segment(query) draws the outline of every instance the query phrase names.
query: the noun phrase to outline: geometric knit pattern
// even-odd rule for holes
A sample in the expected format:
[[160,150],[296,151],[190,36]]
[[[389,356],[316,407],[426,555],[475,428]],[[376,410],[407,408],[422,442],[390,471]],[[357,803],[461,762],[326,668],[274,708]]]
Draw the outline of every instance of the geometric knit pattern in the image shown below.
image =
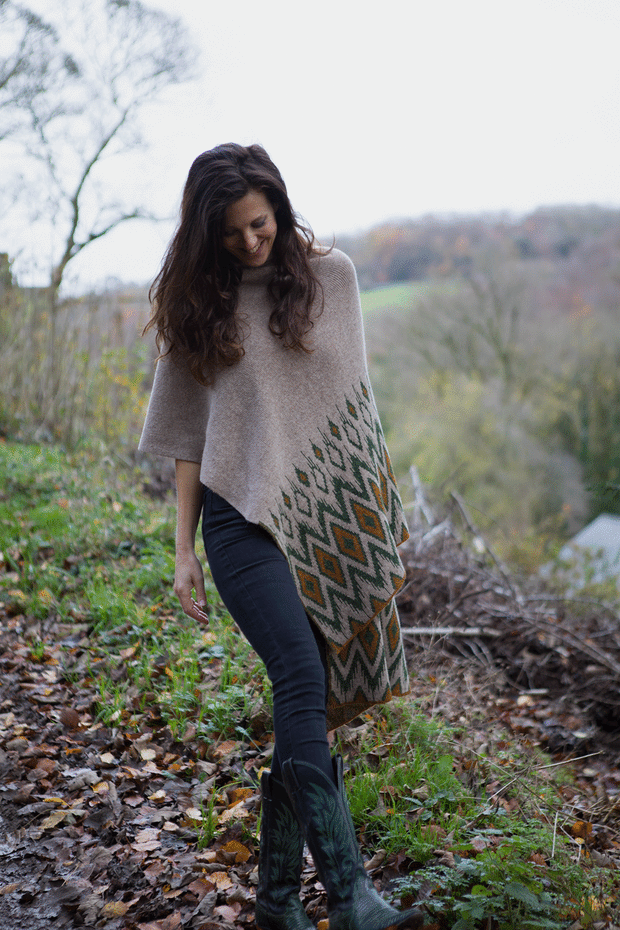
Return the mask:
[[408,692],[408,677],[394,596],[404,582],[405,573],[396,547],[409,536],[381,426],[369,386],[360,381],[326,421],[319,434],[309,439],[307,450],[302,453],[271,512],[271,525],[265,526],[287,557],[302,603],[328,644],[330,679],[328,705],[329,724],[336,727],[371,705]]
[[329,650],[329,663],[330,685],[327,708],[329,727],[334,728],[352,719],[374,704],[389,702],[393,697],[405,695],[409,690],[409,678],[396,603],[392,600],[381,613],[371,621],[364,630],[340,651]]

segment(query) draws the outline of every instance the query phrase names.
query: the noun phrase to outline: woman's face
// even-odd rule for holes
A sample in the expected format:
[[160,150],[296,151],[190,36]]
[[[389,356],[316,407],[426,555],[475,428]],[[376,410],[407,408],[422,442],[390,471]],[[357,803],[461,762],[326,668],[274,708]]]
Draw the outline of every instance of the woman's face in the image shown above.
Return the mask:
[[260,267],[269,259],[277,232],[275,212],[270,202],[262,191],[250,190],[245,196],[229,205],[225,213],[223,228],[223,247],[244,265],[250,267]]

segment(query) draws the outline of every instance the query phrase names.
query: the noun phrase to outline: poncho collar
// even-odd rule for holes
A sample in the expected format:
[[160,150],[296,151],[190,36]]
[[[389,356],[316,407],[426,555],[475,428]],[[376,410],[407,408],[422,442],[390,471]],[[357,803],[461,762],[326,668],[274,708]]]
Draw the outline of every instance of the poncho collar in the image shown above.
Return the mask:
[[257,268],[245,267],[242,271],[241,284],[249,286],[265,286],[271,281],[275,273],[275,265],[272,263],[267,263]]

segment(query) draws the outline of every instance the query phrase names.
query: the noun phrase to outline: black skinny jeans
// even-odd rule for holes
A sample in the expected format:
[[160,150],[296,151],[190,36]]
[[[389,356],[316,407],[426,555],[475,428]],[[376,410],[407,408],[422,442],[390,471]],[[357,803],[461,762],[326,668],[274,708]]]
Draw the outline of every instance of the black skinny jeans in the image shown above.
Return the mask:
[[333,772],[327,738],[326,718],[327,670],[324,640],[307,617],[297,591],[286,559],[270,535],[260,527],[245,520],[241,514],[220,496],[205,487],[202,517],[202,532],[208,562],[215,585],[230,614],[264,663],[272,685],[275,746],[272,763],[272,775],[281,778],[281,764],[290,758],[315,764],[333,781]]

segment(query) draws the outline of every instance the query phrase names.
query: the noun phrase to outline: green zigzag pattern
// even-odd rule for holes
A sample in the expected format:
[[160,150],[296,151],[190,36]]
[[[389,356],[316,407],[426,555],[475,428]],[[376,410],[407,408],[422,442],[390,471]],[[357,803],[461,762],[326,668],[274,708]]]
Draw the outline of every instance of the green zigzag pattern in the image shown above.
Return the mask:
[[328,714],[331,726],[337,726],[360,713],[371,704],[389,701],[392,697],[405,694],[409,689],[409,680],[396,607],[393,600],[366,628],[341,651],[330,650],[330,691],[328,703]]
[[303,604],[331,646],[330,707],[340,706],[377,703],[408,690],[408,679],[393,596],[403,582],[404,570],[396,547],[408,536],[401,503],[371,391],[362,381],[344,401],[295,464],[294,475],[280,491],[280,499],[271,514],[272,525],[267,527],[287,556]]

